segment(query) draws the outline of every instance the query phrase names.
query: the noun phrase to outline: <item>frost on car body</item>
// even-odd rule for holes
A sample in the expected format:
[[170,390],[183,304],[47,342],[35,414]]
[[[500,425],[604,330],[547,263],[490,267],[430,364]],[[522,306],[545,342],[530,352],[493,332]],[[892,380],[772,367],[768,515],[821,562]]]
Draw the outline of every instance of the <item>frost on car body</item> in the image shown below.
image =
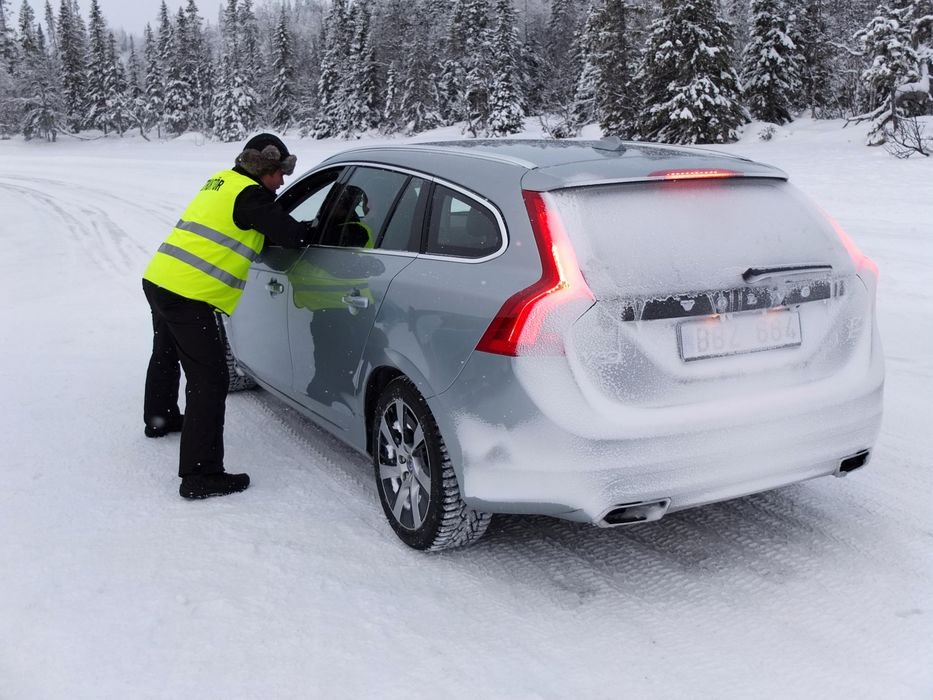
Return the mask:
[[880,425],[883,360],[873,313],[877,270],[835,224],[788,184],[786,174],[769,166],[698,149],[620,142],[474,141],[361,148],[332,156],[287,189],[279,200],[296,217],[317,222],[321,238],[302,252],[268,249],[254,264],[241,308],[228,324],[236,364],[259,383],[372,460],[380,500],[391,527],[411,547],[432,550],[469,544],[482,536],[492,513],[535,513],[610,526],[657,519],[667,512],[856,468],[866,461]]

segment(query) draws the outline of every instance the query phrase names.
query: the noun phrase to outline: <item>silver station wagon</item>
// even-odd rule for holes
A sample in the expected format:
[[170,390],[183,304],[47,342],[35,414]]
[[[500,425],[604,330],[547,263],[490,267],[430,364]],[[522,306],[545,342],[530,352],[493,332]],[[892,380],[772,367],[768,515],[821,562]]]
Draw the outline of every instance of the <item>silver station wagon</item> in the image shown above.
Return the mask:
[[331,157],[285,189],[279,199],[296,219],[317,222],[318,241],[302,251],[268,247],[251,268],[244,297],[225,327],[236,369],[371,459],[379,498],[392,529],[411,548],[435,550],[469,544],[483,535],[494,513],[541,514],[608,527],[657,520],[667,513],[827,475],[841,476],[866,464],[882,418],[883,357],[875,319],[877,269],[832,221],[788,183],[786,174],[770,166],[709,151],[611,140],[566,142],[502,140],[360,148]]

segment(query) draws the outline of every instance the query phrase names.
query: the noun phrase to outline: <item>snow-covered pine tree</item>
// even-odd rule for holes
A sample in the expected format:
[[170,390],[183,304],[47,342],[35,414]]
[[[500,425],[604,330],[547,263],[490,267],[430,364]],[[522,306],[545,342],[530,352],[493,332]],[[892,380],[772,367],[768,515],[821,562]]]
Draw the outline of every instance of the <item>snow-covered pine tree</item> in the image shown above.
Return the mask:
[[[150,74],[159,81],[157,86],[153,85],[154,91],[158,98],[150,101],[150,108],[157,127],[157,133],[160,138],[169,131],[166,122],[166,115],[169,109],[167,87],[174,58],[174,34],[175,30],[165,0],[161,1],[159,12],[159,24],[155,39],[155,63],[149,66]],[[151,73],[155,65],[157,73]]]
[[345,87],[345,75],[343,71],[348,58],[348,44],[345,40],[348,16],[345,0],[333,0],[330,11],[324,23],[322,40],[323,52],[318,87],[318,112],[312,131],[315,138],[323,138],[332,137],[344,131],[348,120],[343,98]]
[[543,45],[540,40],[541,32],[537,30],[529,31],[526,23],[525,28],[525,36],[517,53],[520,91],[524,96],[526,114],[542,114],[548,105],[547,98],[547,92],[548,86],[544,77],[547,65]]
[[721,4],[724,18],[733,25],[734,48],[739,54],[749,41],[750,29],[750,0],[724,0]]
[[781,125],[793,121],[792,108],[800,88],[800,72],[801,57],[798,48],[790,37],[786,22],[787,8],[782,0],[752,0],[751,6],[752,14],[750,37],[743,53],[742,67],[743,93],[752,115],[757,119]]
[[919,114],[933,114],[933,81],[930,76],[933,72],[933,0],[912,0],[911,5],[911,22],[910,29],[911,45],[915,52],[918,64],[918,80],[912,85],[900,85],[901,96],[912,101],[914,110]]
[[378,126],[385,133],[401,132],[408,135],[439,126],[442,122],[439,110],[440,100],[436,77],[441,69],[438,57],[443,54],[443,35],[436,21],[439,8],[429,1],[419,0],[410,3],[403,0],[389,0],[379,18],[380,27],[393,29],[391,38],[383,43],[381,51],[390,66],[387,73],[382,123]]
[[834,69],[833,61],[835,53],[832,43],[826,16],[826,0],[804,0],[804,4],[797,9],[798,22],[792,39],[798,44],[801,57],[800,75],[801,81],[800,98],[801,106],[809,109],[813,117],[819,119],[839,116],[839,104],[833,79]]
[[211,102],[214,90],[210,48],[206,39],[196,0],[188,0],[185,10],[188,48],[187,54],[189,77],[189,84],[193,97],[194,108],[189,119],[189,128],[208,132],[211,122]]
[[89,36],[87,70],[87,89],[85,95],[86,110],[84,123],[87,128],[100,129],[106,135],[113,127],[109,107],[114,98],[112,92],[114,88],[111,72],[110,57],[108,50],[108,30],[97,0],[91,0],[89,12]]
[[739,82],[733,64],[731,26],[717,15],[716,0],[663,0],[661,15],[651,26],[637,77],[641,87],[643,106],[638,122],[641,137],[676,143],[723,143],[737,140],[741,126],[748,121],[747,113],[741,104]]
[[351,37],[345,75],[343,95],[346,105],[346,121],[340,134],[345,138],[356,136],[378,124],[379,106],[379,84],[374,50],[371,33],[371,12],[366,2],[356,2],[351,6],[348,18],[348,31]]
[[54,142],[65,118],[62,106],[61,96],[56,80],[56,69],[54,61],[48,52],[44,33],[40,27],[36,26],[35,31],[36,49],[35,56],[28,60],[28,71],[25,75],[25,81],[22,86],[23,91],[22,130],[26,139],[38,137]]
[[446,50],[441,70],[439,90],[440,101],[439,108],[445,124],[451,125],[467,118],[469,111],[465,98],[465,90],[468,31],[468,7],[472,0],[455,0],[448,23],[449,29],[446,44]]
[[[581,19],[577,4],[574,0],[551,0],[543,49],[544,58],[543,75],[545,109],[550,112],[561,111],[574,100],[579,85],[578,76],[582,66],[578,62],[580,45],[577,39],[578,33],[581,29]],[[587,17],[592,11],[591,7]]]
[[3,49],[5,54],[0,61],[0,136],[6,137],[23,129],[25,103],[31,92],[31,84],[35,65],[39,59],[37,53],[38,41],[35,20],[35,14],[28,1],[24,0],[20,8],[18,23],[18,34],[14,37],[6,22],[4,6],[0,5],[0,22],[4,23],[0,28],[0,37],[7,32],[10,40]]
[[8,76],[12,74],[13,65],[16,53],[15,41],[12,28],[8,18],[8,0],[0,0],[0,73],[5,72]]
[[28,68],[30,64],[38,59],[38,42],[36,16],[28,0],[23,0],[20,8],[18,24],[18,50],[14,50],[11,64],[14,74]]
[[154,127],[157,128],[157,136],[161,138],[162,121],[161,117],[164,107],[164,72],[162,63],[159,53],[159,43],[149,24],[147,24],[144,33],[144,52],[145,68],[144,89],[144,109],[140,115],[144,132]]
[[138,53],[136,52],[134,38],[130,35],[129,42],[129,53],[127,63],[126,98],[132,126],[139,127],[141,135],[145,138],[146,130],[145,122],[147,111],[144,84],[145,71]]
[[192,47],[187,14],[179,7],[175,17],[167,48],[167,55],[169,59],[166,63],[163,117],[165,127],[168,133],[177,136],[188,130],[195,112],[193,108],[198,102],[192,83],[197,74],[196,62],[191,52]]
[[384,98],[383,103],[382,118],[379,129],[385,134],[392,134],[401,131],[400,96],[397,73],[399,66],[399,61],[393,61],[389,66],[386,73]]
[[297,106],[296,102],[295,75],[291,45],[291,39],[288,27],[289,23],[284,3],[281,7],[278,23],[275,30],[272,49],[273,61],[273,78],[270,115],[272,128],[283,134],[287,132],[289,126],[295,123]]
[[55,17],[51,3],[51,0],[46,0],[44,13],[45,25],[45,29],[44,33],[47,49],[47,53],[53,60],[57,60],[58,52],[58,48]]
[[879,5],[877,14],[864,29],[855,34],[860,43],[868,67],[860,74],[867,93],[867,111],[855,118],[856,121],[871,120],[871,127],[867,136],[867,145],[880,145],[886,141],[888,131],[896,129],[900,118],[907,115],[898,101],[898,88],[919,79],[917,54],[911,44],[910,28],[911,6],[900,8]]
[[135,49],[135,42],[133,36],[129,36],[129,52],[127,60],[127,96],[134,101],[138,100],[143,94],[142,83],[142,79],[143,71],[138,54]]
[[229,0],[224,13],[223,37],[225,53],[212,106],[214,136],[226,142],[243,140],[254,126],[257,108],[255,95],[244,75],[241,63],[242,51],[238,38],[238,26],[239,16],[236,0]]
[[591,59],[596,69],[596,111],[603,135],[630,138],[634,133],[636,120],[639,108],[638,93],[633,81],[634,67],[634,52],[631,44],[627,10],[625,0],[605,0],[597,16],[596,52]]
[[495,0],[492,33],[492,84],[490,89],[488,127],[489,133],[496,136],[504,136],[522,131],[524,114],[523,99],[520,90],[518,63],[519,42],[516,27],[516,19],[511,0]]
[[265,70],[260,48],[260,31],[252,0],[241,0],[237,9],[240,56],[240,62],[244,77],[249,84],[253,84]]
[[231,66],[222,73],[218,82],[219,87],[214,99],[212,110],[214,116],[213,131],[215,136],[222,141],[227,142],[241,141],[246,137],[252,127],[243,116],[251,113],[254,108],[254,102],[244,82],[241,69],[237,66]]
[[107,72],[105,77],[106,91],[108,95],[107,110],[108,119],[113,128],[122,136],[130,127],[135,120],[132,103],[128,95],[127,77],[122,63],[117,55],[116,40],[113,32],[108,32],[107,43]]
[[597,104],[597,94],[599,79],[599,70],[596,63],[596,57],[599,52],[599,30],[601,5],[595,2],[588,9],[582,32],[577,38],[574,51],[576,55],[575,63],[580,66],[568,117],[563,124],[557,124],[551,131],[552,135],[559,138],[574,136],[578,133],[581,127],[598,119]]
[[57,25],[59,56],[60,81],[62,88],[64,109],[67,117],[67,127],[76,132],[83,127],[86,115],[85,96],[87,87],[86,49],[83,19],[75,13],[74,4],[69,0],[61,0]]
[[463,98],[462,105],[465,111],[460,115],[466,119],[465,131],[474,136],[489,134],[491,109],[490,97],[494,75],[493,38],[489,0],[467,0],[464,4],[465,15],[464,48]]

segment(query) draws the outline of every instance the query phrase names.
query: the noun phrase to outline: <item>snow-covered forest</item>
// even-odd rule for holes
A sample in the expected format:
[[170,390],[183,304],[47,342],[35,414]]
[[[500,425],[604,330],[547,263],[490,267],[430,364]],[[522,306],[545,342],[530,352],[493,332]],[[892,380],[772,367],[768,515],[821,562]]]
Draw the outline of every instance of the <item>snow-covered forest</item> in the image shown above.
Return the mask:
[[354,138],[369,132],[410,135],[441,126],[458,124],[467,136],[500,136],[521,131],[524,116],[538,116],[545,133],[555,138],[575,136],[585,124],[597,123],[604,135],[682,143],[732,143],[750,119],[781,125],[803,116],[871,122],[866,142],[884,145],[897,155],[930,154],[933,135],[923,131],[933,110],[930,75],[933,58],[933,0],[895,0],[879,5],[873,0],[317,0],[227,0],[216,18],[204,17],[195,0],[172,14],[163,1],[141,38],[113,30],[94,0],[85,19],[75,0],[46,1],[43,9],[22,0],[16,19],[11,0],[0,0],[0,135],[55,140],[59,134],[140,132],[145,137],[169,138],[194,130],[223,141],[237,141],[261,127],[308,136]]

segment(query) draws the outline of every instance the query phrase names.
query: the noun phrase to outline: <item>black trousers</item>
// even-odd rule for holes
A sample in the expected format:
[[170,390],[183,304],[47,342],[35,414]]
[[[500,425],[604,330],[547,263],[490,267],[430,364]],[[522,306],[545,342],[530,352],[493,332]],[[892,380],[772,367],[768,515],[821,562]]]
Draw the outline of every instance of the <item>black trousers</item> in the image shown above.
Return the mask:
[[161,426],[179,419],[178,399],[180,375],[179,362],[186,376],[186,407],[180,447],[179,476],[223,472],[223,434],[228,378],[225,346],[219,331],[214,310],[209,304],[182,297],[143,279],[143,289],[152,311],[153,347],[146,378],[144,406],[144,420],[147,425]]

